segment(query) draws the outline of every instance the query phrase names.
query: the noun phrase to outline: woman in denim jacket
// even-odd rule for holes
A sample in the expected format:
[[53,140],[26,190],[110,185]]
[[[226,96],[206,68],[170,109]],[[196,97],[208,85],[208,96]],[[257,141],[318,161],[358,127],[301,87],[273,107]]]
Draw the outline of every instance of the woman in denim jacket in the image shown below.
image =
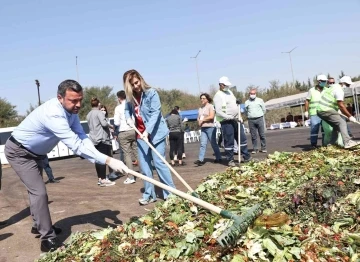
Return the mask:
[[[153,178],[152,168],[152,162],[159,176],[161,182],[171,187],[175,188],[169,168],[166,165],[151,149],[147,144],[145,140],[151,143],[160,154],[165,158],[166,138],[169,132],[165,120],[162,115],[161,110],[161,104],[159,96],[156,90],[148,85],[140,74],[135,70],[130,70],[124,73],[123,81],[127,99],[130,102],[125,105],[125,114],[128,125],[132,127],[135,125],[142,135],[141,137],[137,135],[138,154],[141,172],[148,177]],[[139,203],[143,206],[156,201],[156,195],[154,185],[144,180],[144,186],[145,190],[142,199],[139,199]],[[167,190],[163,190],[164,200],[168,197],[169,193]],[[135,124],[131,117],[131,116],[134,116]]]

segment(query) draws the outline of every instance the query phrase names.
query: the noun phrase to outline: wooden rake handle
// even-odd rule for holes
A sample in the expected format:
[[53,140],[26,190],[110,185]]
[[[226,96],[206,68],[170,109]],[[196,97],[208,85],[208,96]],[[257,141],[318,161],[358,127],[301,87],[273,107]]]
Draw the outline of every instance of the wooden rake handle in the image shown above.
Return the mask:
[[[194,191],[189,185],[177,172],[166,160],[154,147],[148,140],[144,140],[146,143],[155,153],[168,167],[177,177],[185,186],[192,194]],[[133,128],[140,137],[142,137],[142,135],[138,129],[134,126],[133,127]]]
[[170,192],[182,198],[190,201],[202,207],[218,214],[221,214],[222,209],[214,205],[195,197],[179,190],[168,186],[158,181],[141,174],[135,171],[131,170],[129,172],[130,174],[142,179]]

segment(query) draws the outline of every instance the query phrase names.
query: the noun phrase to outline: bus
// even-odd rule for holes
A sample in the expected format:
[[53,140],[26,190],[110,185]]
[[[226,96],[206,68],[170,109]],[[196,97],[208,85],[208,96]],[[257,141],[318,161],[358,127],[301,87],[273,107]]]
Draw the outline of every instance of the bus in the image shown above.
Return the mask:
[[[0,154],[1,164],[8,164],[4,151],[6,142],[11,135],[15,127],[7,127],[5,128],[0,128]],[[60,141],[47,155],[49,159],[55,159],[57,158],[70,156],[74,155],[73,151],[66,146],[65,144]],[[89,127],[87,121],[80,121],[81,125],[84,131],[88,136],[89,132]],[[113,152],[117,151],[119,149],[119,145],[118,141],[112,138],[111,140],[112,142],[112,148]],[[113,126],[114,122],[113,118],[109,118],[110,122]]]

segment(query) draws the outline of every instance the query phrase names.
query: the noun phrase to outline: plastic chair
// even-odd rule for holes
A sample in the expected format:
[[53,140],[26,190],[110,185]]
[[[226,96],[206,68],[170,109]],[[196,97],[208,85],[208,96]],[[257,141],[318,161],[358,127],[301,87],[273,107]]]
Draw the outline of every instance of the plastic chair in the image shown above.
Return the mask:
[[199,137],[197,135],[195,131],[190,131],[190,135],[194,143],[196,139],[198,141],[199,141]]
[[189,133],[188,132],[184,132],[184,143],[187,143],[187,139],[190,144],[191,142],[191,137]]

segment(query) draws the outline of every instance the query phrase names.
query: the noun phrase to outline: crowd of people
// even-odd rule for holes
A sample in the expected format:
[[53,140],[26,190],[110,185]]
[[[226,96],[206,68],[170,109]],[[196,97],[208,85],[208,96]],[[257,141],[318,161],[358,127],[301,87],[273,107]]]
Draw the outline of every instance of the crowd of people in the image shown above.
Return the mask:
[[[13,132],[5,146],[5,154],[10,164],[27,189],[29,197],[31,214],[34,222],[31,232],[40,234],[42,252],[51,251],[63,245],[56,237],[62,230],[53,226],[49,210],[47,192],[42,176],[42,168],[47,172],[50,184],[55,182],[46,154],[60,141],[70,148],[74,153],[94,163],[99,186],[115,186],[113,179],[121,173],[127,176],[124,184],[132,184],[137,181],[130,171],[138,164],[143,175],[153,178],[153,169],[155,169],[161,182],[170,187],[175,188],[170,169],[160,156],[165,159],[167,135],[169,136],[170,146],[169,154],[171,165],[185,166],[185,156],[184,146],[184,132],[189,132],[189,125],[180,118],[180,107],[175,107],[165,120],[161,112],[161,102],[158,92],[148,84],[137,70],[129,70],[123,74],[124,90],[117,92],[119,105],[114,110],[114,126],[109,122],[107,108],[95,97],[91,99],[92,110],[86,115],[90,131],[88,136],[83,132],[78,115],[83,99],[83,87],[75,80],[65,80],[58,86],[57,97],[44,103],[29,114]],[[210,142],[215,157],[213,164],[225,164],[231,167],[236,166],[234,155],[238,146],[239,156],[245,162],[251,160],[239,101],[230,89],[232,85],[228,77],[224,76],[219,79],[219,89],[212,99],[206,92],[200,95],[197,123],[201,131],[199,154],[194,164],[198,166],[204,165],[207,143]],[[305,115],[311,119],[311,146],[317,146],[317,138],[321,122],[325,122],[333,128],[330,144],[335,143],[341,133],[345,149],[359,144],[350,139],[344,117],[352,122],[356,121],[343,103],[344,95],[342,88],[352,83],[350,77],[342,77],[339,84],[335,84],[321,74],[317,79],[317,85],[310,90],[307,98]],[[251,89],[245,104],[245,114],[248,120],[254,154],[267,152],[264,117],[266,112],[264,101],[256,95],[256,89]],[[140,206],[157,201],[154,185],[144,180],[144,191],[139,201]],[[120,159],[113,158],[111,139],[117,139],[120,146]],[[221,133],[226,159],[222,157],[216,135],[217,127],[221,127]],[[169,195],[168,190],[162,190],[165,201]],[[260,147],[257,142],[259,135]],[[110,173],[107,175],[107,165]]]

